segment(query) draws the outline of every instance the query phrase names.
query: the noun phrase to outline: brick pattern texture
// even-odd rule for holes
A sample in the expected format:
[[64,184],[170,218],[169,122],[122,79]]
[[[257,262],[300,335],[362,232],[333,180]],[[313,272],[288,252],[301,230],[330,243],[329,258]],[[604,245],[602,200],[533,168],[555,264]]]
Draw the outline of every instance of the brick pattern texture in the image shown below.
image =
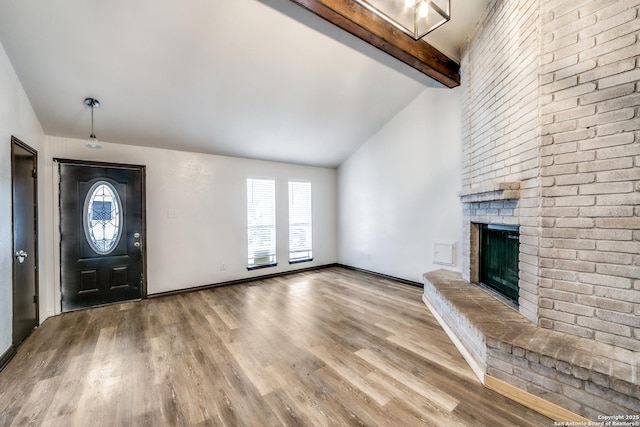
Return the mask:
[[540,325],[545,327],[640,352],[640,82],[639,0],[595,1],[554,1],[541,1],[540,22],[541,36],[540,51],[541,189],[542,218],[539,253],[540,263]]
[[463,93],[463,169],[462,184],[464,189],[479,187],[496,182],[520,181],[520,198],[517,204],[512,200],[464,204],[463,276],[469,281],[474,254],[470,244],[471,223],[487,223],[519,225],[521,237],[520,258],[520,313],[534,322],[538,322],[538,254],[540,223],[540,144],[538,60],[538,0],[495,1],[480,22],[468,45],[464,47],[461,65],[461,77]]
[[623,414],[636,414],[640,406],[640,382],[638,378],[638,352],[537,326],[478,287],[461,278],[461,274],[446,270],[437,270],[423,275],[425,303],[436,312],[465,347],[475,366],[492,376],[596,422],[600,415]]
[[492,3],[463,51],[461,73],[464,96],[463,127],[463,189],[495,182],[521,181],[519,201],[502,201],[466,204],[464,210],[465,244],[463,254],[463,271],[468,277],[473,254],[469,243],[472,222],[519,224],[521,233],[520,258],[520,313],[542,327],[635,351],[640,350],[640,0],[497,0]]

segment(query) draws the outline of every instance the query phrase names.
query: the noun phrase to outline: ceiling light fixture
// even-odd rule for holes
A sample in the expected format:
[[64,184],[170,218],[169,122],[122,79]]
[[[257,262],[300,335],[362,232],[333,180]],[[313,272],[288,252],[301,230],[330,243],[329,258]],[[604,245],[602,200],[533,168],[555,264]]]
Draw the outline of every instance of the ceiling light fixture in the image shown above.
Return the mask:
[[97,138],[94,132],[94,108],[99,108],[100,104],[98,100],[93,98],[87,98],[83,101],[85,105],[91,108],[91,133],[86,143],[85,142],[86,147],[94,149],[98,149],[102,147],[101,143]]
[[355,0],[355,1],[414,39],[418,40],[450,20],[450,0]]

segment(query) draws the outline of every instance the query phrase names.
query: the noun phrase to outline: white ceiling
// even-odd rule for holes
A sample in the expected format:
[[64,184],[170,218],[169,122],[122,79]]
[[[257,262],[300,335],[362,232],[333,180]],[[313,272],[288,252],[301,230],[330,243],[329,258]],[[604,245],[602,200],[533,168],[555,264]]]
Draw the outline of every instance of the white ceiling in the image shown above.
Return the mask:
[[[0,0],[0,39],[22,83],[46,135],[85,139],[90,132],[90,111],[83,103],[85,97],[96,97],[102,104],[95,112],[95,134],[103,141],[330,167],[336,167],[428,87],[442,87],[429,78],[286,0],[44,0]],[[458,49],[490,0],[452,0],[452,20],[426,37],[428,42],[458,61]]]

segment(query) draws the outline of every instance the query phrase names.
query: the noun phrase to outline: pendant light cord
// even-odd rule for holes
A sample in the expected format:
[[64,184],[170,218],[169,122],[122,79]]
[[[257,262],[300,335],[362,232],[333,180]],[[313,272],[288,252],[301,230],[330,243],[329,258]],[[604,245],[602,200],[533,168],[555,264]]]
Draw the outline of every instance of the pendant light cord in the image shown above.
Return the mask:
[[92,135],[95,139],[94,128],[94,105],[92,101],[91,108],[91,137]]

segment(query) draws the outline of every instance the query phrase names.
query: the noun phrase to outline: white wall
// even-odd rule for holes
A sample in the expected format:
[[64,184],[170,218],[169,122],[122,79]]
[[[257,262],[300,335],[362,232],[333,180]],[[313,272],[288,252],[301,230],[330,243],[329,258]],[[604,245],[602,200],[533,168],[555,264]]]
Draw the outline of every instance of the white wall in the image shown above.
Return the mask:
[[[48,173],[52,183],[46,191],[52,244],[48,249],[52,256],[51,265],[56,266],[50,273],[58,282],[57,218],[56,209],[58,172],[52,158],[65,158],[147,165],[147,237],[148,293],[152,294],[314,266],[335,263],[337,250],[336,199],[336,170],[331,169],[293,165],[289,164],[113,144],[105,144],[101,150],[92,150],[84,147],[84,141],[57,137],[46,137],[50,152],[47,161]],[[278,267],[247,271],[246,226],[246,177],[272,177],[276,179],[277,230]],[[314,262],[288,265],[288,196],[287,183],[289,179],[308,180],[312,182]],[[59,294],[50,303],[55,312],[59,310]]]
[[[457,194],[460,189],[461,163],[461,90],[427,89],[338,168],[338,209],[339,263],[406,279],[421,282],[423,273],[438,268],[460,269],[462,209]],[[455,242],[455,267],[433,264],[433,246],[436,241]]]
[[3,48],[0,43],[0,357],[11,346],[12,340],[12,269],[13,255],[11,188],[11,136],[13,135],[36,150],[40,149],[44,137],[42,129],[35,115],[27,97]]

